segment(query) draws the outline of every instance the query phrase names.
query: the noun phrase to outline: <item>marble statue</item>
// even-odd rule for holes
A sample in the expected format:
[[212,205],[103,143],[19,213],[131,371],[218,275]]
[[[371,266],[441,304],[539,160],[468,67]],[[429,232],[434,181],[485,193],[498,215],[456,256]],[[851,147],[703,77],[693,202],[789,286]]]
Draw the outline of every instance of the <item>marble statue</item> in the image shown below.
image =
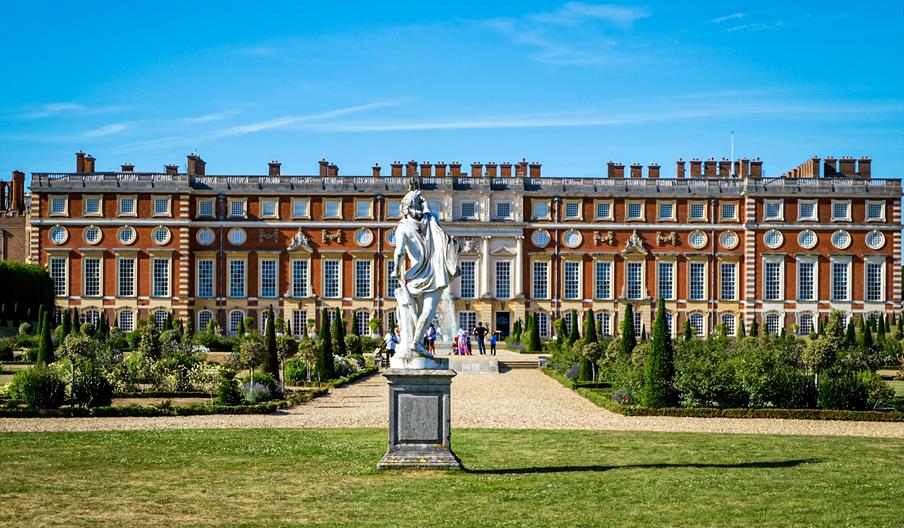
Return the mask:
[[444,292],[460,273],[458,266],[459,247],[456,241],[444,231],[419,190],[414,190],[407,193],[401,201],[400,208],[401,218],[395,231],[395,245],[393,278],[399,278],[399,287],[394,291],[398,306],[396,319],[400,332],[400,342],[390,364],[392,368],[424,369],[436,367],[432,356],[423,345],[424,335],[435,314]]

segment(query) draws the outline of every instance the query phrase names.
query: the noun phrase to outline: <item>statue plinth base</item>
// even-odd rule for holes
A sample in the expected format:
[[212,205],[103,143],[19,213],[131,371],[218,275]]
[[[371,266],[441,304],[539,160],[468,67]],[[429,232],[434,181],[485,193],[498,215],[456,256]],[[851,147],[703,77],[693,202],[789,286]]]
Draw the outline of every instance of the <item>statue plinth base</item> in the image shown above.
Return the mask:
[[414,368],[391,368],[382,374],[387,378],[389,387],[389,444],[387,452],[377,466],[380,469],[403,468],[459,469],[463,466],[451,449],[451,382],[456,373],[448,368],[447,360],[431,359],[435,365],[445,368],[422,369]]

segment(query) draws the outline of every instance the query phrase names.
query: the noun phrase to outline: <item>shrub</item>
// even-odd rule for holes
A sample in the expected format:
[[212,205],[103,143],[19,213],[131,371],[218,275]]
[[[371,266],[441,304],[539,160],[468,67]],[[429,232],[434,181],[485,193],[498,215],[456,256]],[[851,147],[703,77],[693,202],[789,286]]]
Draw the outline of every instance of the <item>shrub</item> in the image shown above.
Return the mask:
[[108,406],[112,403],[113,386],[99,370],[90,367],[78,368],[73,388],[71,386],[71,393],[73,398],[76,403],[90,407]]
[[676,399],[673,387],[674,367],[674,353],[669,330],[665,317],[664,301],[659,299],[655,320],[653,324],[653,334],[648,354],[644,362],[643,402],[647,407],[674,407]]
[[189,381],[193,389],[207,393],[213,398],[219,386],[223,368],[221,365],[214,363],[197,363],[189,372]]
[[895,397],[895,392],[876,372],[867,370],[859,373],[859,378],[863,386],[867,396],[867,402],[872,408],[883,407],[887,406],[893,402]]
[[19,330],[18,328],[19,335],[26,336],[24,335],[29,335],[31,332],[32,328],[31,324],[27,322],[24,322],[19,325]]
[[344,338],[347,351],[349,355],[354,355],[359,356],[362,354],[362,350],[361,337],[353,334],[349,334]]
[[39,347],[31,347],[26,349],[25,357],[27,361],[32,363],[36,362],[39,354]]
[[278,381],[273,376],[268,373],[259,373],[254,374],[253,376],[246,376],[242,379],[242,383],[246,388],[246,393],[248,384],[261,385],[267,388],[270,394],[274,395],[278,395],[282,392]]
[[212,351],[219,351],[223,352],[228,351],[232,351],[236,341],[234,338],[226,337],[211,333],[204,333],[200,334],[196,334],[193,339],[194,343],[206,347]]
[[738,407],[747,405],[747,396],[740,383],[732,359],[732,342],[723,338],[718,339],[681,341],[675,342],[675,365],[674,385],[681,405],[687,407]]
[[247,403],[254,404],[266,401],[272,399],[272,391],[266,386],[260,383],[254,382],[249,382],[243,386],[244,394],[244,399]]
[[300,358],[294,358],[286,362],[285,367],[285,383],[289,385],[299,385],[306,382],[307,371],[307,367],[304,361]]
[[15,342],[18,347],[22,348],[35,347],[39,346],[38,336],[28,335],[20,335],[15,338]]
[[821,408],[832,409],[862,410],[866,408],[868,396],[866,388],[860,376],[856,373],[835,368],[821,376],[818,389],[818,403]]
[[11,339],[0,339],[0,361],[12,361],[14,356],[13,353],[13,345]]
[[63,402],[65,397],[65,383],[56,368],[40,365],[35,367],[17,372],[14,376],[9,388],[10,398],[23,400],[29,408],[40,409],[58,408]]
[[218,404],[232,406],[241,404],[244,398],[244,396],[235,378],[236,372],[228,368],[223,368],[220,373],[219,385],[217,389],[217,393],[216,400]]

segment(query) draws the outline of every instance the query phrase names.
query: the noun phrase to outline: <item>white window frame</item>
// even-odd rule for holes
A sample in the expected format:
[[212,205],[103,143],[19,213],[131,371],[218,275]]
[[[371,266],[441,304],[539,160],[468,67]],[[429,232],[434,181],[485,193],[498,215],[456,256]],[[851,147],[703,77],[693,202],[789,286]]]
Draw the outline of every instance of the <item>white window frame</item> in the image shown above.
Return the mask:
[[[477,278],[478,268],[476,260],[464,260],[459,264],[468,264],[464,267],[470,269],[470,271],[465,271],[462,267],[461,269],[462,273],[459,282],[459,297],[463,299],[475,299],[478,297],[477,284]],[[466,281],[469,288],[469,292],[465,292]],[[468,295],[464,295],[467,293],[471,293]]]
[[[354,219],[374,219],[374,207],[372,199],[354,199]],[[362,204],[366,205],[367,211],[364,215],[360,214],[359,208]]]
[[[735,313],[731,312],[724,312],[719,315],[719,322],[725,330],[726,335],[732,337],[737,335],[738,317]],[[726,319],[731,319],[731,329],[728,329],[726,325]]]
[[[322,202],[323,211],[322,212],[322,219],[342,219],[343,213],[342,209],[343,207],[343,200],[340,198],[324,198]],[[329,204],[336,204],[336,214],[328,214],[328,208]]]
[[[796,297],[797,301],[806,302],[816,302],[819,296],[818,265],[818,258],[814,256],[799,256],[796,260],[796,268],[797,286]],[[810,284],[811,293],[810,297],[804,297],[802,294],[804,284],[802,280],[803,275],[802,271],[802,264],[812,265],[812,274]]]
[[[546,199],[531,199],[531,220],[551,220],[552,208],[550,200]],[[537,214],[537,205],[544,205],[546,208],[546,214],[542,216]]]
[[[600,300],[611,300],[613,297],[613,274],[614,262],[609,260],[596,260],[594,263],[594,298]],[[607,268],[606,274],[601,277],[601,267]],[[602,296],[598,295],[603,292]]]
[[[629,222],[640,221],[645,221],[645,200],[625,200],[625,220]],[[640,209],[640,213],[639,216],[630,216],[631,205],[638,205]]]
[[[215,319],[215,315],[213,311],[205,308],[198,311],[196,318],[196,333],[203,333],[210,321]],[[210,316],[207,321],[202,324],[202,314],[209,314]]]
[[[608,199],[610,200],[594,200],[594,219],[597,221],[610,221],[614,220],[614,200]],[[599,216],[599,210],[598,206],[601,204],[605,204],[608,205],[608,216]]]
[[[138,264],[138,259],[136,255],[117,255],[115,260],[116,272],[116,297],[130,298],[137,297],[137,284],[138,276],[137,272]],[[130,277],[123,277],[121,265],[124,261],[132,261],[132,269]],[[128,279],[131,284],[131,293],[129,294],[123,293],[123,279]]]
[[[797,203],[797,212],[798,210],[797,219],[798,221],[817,222],[819,218],[819,214],[818,207],[820,202],[816,199],[799,199]],[[811,205],[813,208],[813,214],[810,216],[803,216],[803,205]]]
[[[658,200],[657,203],[657,221],[677,221],[677,202],[673,200]],[[662,209],[664,205],[669,206],[671,210],[669,215],[665,216]]]
[[[67,195],[52,194],[48,196],[48,216],[55,217],[68,217],[68,206],[69,200]],[[61,200],[63,204],[63,210],[58,212],[53,211],[54,200]]]
[[[563,201],[563,220],[581,220],[583,216],[583,200],[577,199],[567,199]],[[568,205],[577,206],[577,215],[568,215]]]
[[[764,221],[784,221],[784,199],[765,199],[763,202],[763,213]],[[778,215],[769,215],[769,209],[770,205],[778,205]]]
[[[293,198],[291,201],[291,217],[294,219],[311,219],[311,202],[309,198]],[[304,203],[305,213],[302,215],[297,214],[296,208],[296,204],[300,203]]]
[[[497,299],[512,299],[514,278],[513,273],[513,262],[510,260],[497,260],[494,264],[494,297]],[[500,281],[500,270],[507,270],[507,277],[505,281]],[[507,285],[507,292],[500,288],[503,285]]]
[[[707,279],[708,275],[708,264],[706,261],[696,260],[691,260],[687,262],[687,295],[688,301],[695,302],[699,302],[708,300],[708,283]],[[702,269],[701,282],[700,286],[701,294],[698,298],[694,296],[694,285],[693,281],[694,277],[692,271],[693,267],[700,265]]]
[[[195,294],[197,298],[208,299],[216,297],[216,261],[213,257],[196,258],[195,290]],[[202,294],[201,281],[201,263],[210,263],[210,295],[206,295]]]
[[[886,297],[886,257],[865,257],[864,262],[863,274],[864,278],[864,302],[869,303],[880,303],[885,301]],[[879,299],[869,299],[870,287],[870,280],[868,270],[871,265],[879,265]]]
[[[583,282],[582,278],[583,268],[583,262],[576,260],[564,260],[562,263],[562,300],[582,300],[582,290]],[[569,268],[576,270],[576,275],[573,282],[573,295],[569,295]]]
[[[387,199],[385,203],[386,203],[386,217],[389,219],[397,219],[401,217],[400,209],[401,201],[400,199]],[[393,214],[392,210],[394,204],[397,212]],[[438,215],[440,212],[433,212]]]
[[[705,314],[699,311],[695,311],[688,314],[688,320],[691,326],[692,332],[694,336],[699,337],[704,337],[708,334],[707,322],[707,318]],[[700,322],[699,328],[694,322],[694,319],[699,318]]]
[[[116,327],[123,331],[124,333],[128,333],[135,330],[135,324],[136,310],[129,308],[125,308],[117,311],[116,314]],[[123,323],[122,316],[124,313],[128,313],[131,319],[126,327]]]
[[[807,336],[812,333],[817,332],[817,321],[818,319],[814,313],[810,312],[797,312],[796,317],[798,328],[797,335],[802,336]],[[805,333],[803,332],[804,326],[802,322],[805,316],[808,316],[810,319],[810,326],[809,331]]]
[[[676,261],[661,261],[656,261],[656,275],[657,297],[666,300],[672,300],[676,299],[675,276]],[[669,290],[668,295],[663,295],[663,268],[668,268],[669,274],[668,288]]]
[[[104,291],[104,257],[100,254],[92,253],[83,255],[81,265],[82,263],[82,297],[95,298],[103,297]],[[88,279],[87,270],[88,272],[87,262],[90,260],[97,260],[97,289],[96,293],[90,294],[87,293]]]
[[[247,199],[243,198],[229,198],[227,201],[227,216],[230,218],[247,218]],[[235,214],[234,208],[234,204],[238,204],[237,203],[241,204],[242,211],[240,215]]]
[[[721,222],[739,222],[739,203],[735,201],[725,201],[719,203],[719,216]],[[730,206],[733,207],[734,215],[725,215],[726,206]]]
[[[458,202],[458,218],[465,220],[476,220],[479,215],[479,205],[476,199],[463,199]],[[473,206],[473,214],[466,215],[464,210],[466,205]]]
[[[550,298],[550,270],[551,262],[547,260],[535,260],[530,262],[531,268],[531,299],[545,300]],[[538,270],[539,266],[543,270]],[[542,276],[542,281],[538,279]]]
[[[311,293],[311,266],[310,259],[290,259],[291,289],[293,298],[302,298],[309,297]],[[303,275],[300,280],[296,280],[296,264],[300,265],[297,271],[299,271],[298,275]],[[300,282],[301,289],[298,287]]]
[[[646,279],[645,275],[646,271],[646,265],[645,261],[629,260],[624,262],[625,284],[624,295],[627,300],[642,300],[645,296],[645,289]],[[639,290],[637,296],[635,297],[631,295],[631,282],[630,280],[631,274],[629,270],[635,265],[639,265],[640,274],[637,286]]]
[[[732,262],[722,261],[718,262],[719,268],[719,299],[725,301],[738,301],[738,262]],[[730,267],[732,271],[731,291],[727,293],[731,294],[726,296],[725,271],[726,267]]]
[[[786,300],[785,289],[785,264],[783,256],[776,256],[768,255],[763,257],[763,273],[762,298],[764,302],[781,302]],[[778,264],[778,275],[777,294],[776,298],[771,298],[768,289],[770,285],[767,276],[767,268],[773,264]]]
[[[510,220],[514,218],[514,209],[512,201],[499,201],[495,203],[494,212],[494,219],[499,220]],[[508,214],[504,215],[500,214],[499,210],[500,206],[504,206],[508,208]]]
[[[849,200],[831,200],[831,220],[834,222],[852,222],[852,200],[848,199]],[[846,215],[842,217],[840,216],[836,216],[836,205],[846,205]]]
[[[166,298],[171,297],[172,287],[172,275],[173,271],[172,266],[172,260],[169,256],[165,257],[152,255],[150,261],[150,297],[159,298]],[[165,293],[161,295],[156,293],[156,283],[157,279],[156,274],[156,264],[158,261],[162,262],[166,262]]]
[[[137,217],[139,207],[137,195],[133,194],[128,195],[117,195],[117,216],[122,217]],[[132,200],[132,212],[125,212],[123,208],[123,204],[124,200]]]
[[[259,297],[264,298],[271,299],[279,297],[279,275],[280,273],[279,258],[260,258],[258,261],[258,283]],[[265,295],[264,286],[264,264],[273,265],[273,280],[274,286],[272,295]]]
[[[196,218],[216,218],[216,199],[211,197],[207,197],[203,198],[196,198]],[[202,204],[210,204],[211,214],[206,214],[202,213]]]
[[[852,257],[848,256],[832,256],[830,259],[830,300],[833,302],[852,302]],[[835,279],[835,272],[836,264],[845,266],[846,272],[846,292],[844,298],[839,298],[836,296]]]
[[[279,198],[269,197],[263,197],[259,199],[259,208],[260,218],[274,219],[278,219],[280,215],[280,202]],[[265,213],[264,209],[267,204],[273,204],[273,213],[269,214]]]
[[[353,293],[355,298],[360,299],[373,298],[373,286],[374,270],[373,261],[369,259],[353,259],[353,268],[352,266],[354,285],[354,289]],[[359,265],[363,265],[366,264],[367,274],[366,288],[360,289],[363,284],[360,280],[359,273]]]
[[[764,333],[768,335],[779,335],[784,327],[784,318],[782,313],[772,311],[764,314],[763,319],[763,325]],[[770,321],[773,318],[777,319],[777,327],[774,331],[770,331]]]
[[[866,200],[865,205],[865,209],[864,213],[866,222],[886,222],[886,213],[887,205],[885,200]],[[876,218],[871,218],[869,215],[870,205],[875,205],[880,207],[880,216]]]
[[[69,256],[64,256],[50,255],[48,259],[48,271],[54,284],[54,289],[55,297],[69,297]],[[54,261],[58,262],[63,261],[62,273],[62,277],[55,278],[53,265]],[[58,288],[57,280],[59,280],[62,287]]]
[[[92,195],[82,195],[83,217],[103,217],[103,195],[90,194]],[[95,212],[88,212],[88,204],[89,200],[97,200],[98,206],[98,210]]]
[[[167,195],[151,195],[152,213],[152,217],[172,217],[172,201],[171,196]],[[166,204],[166,210],[162,212],[158,212],[157,207],[158,201],[164,201]]]
[[[389,299],[395,299],[395,291],[399,286],[399,277],[395,278],[391,277],[393,270],[394,272],[395,262],[391,259],[385,259],[386,264],[385,268],[386,276],[385,286],[386,290],[385,298]],[[471,262],[473,265],[473,261],[461,261],[460,265],[466,262]],[[472,267],[472,274],[473,276],[473,271],[476,267]],[[476,296],[476,288],[475,290],[475,298]]]
[[[227,258],[227,289],[226,296],[229,298],[246,298],[248,289],[247,279],[248,271],[247,258]],[[233,287],[234,284],[233,263],[242,263],[241,286],[241,291],[237,296]]]
[[[341,259],[330,258],[332,259],[323,259],[321,262],[322,267],[321,271],[322,275],[321,288],[323,298],[332,299],[338,299],[342,298],[342,276],[343,274],[342,263]],[[336,295],[328,295],[327,280],[328,279],[326,271],[328,263],[330,264],[335,263],[337,271],[336,284]]]

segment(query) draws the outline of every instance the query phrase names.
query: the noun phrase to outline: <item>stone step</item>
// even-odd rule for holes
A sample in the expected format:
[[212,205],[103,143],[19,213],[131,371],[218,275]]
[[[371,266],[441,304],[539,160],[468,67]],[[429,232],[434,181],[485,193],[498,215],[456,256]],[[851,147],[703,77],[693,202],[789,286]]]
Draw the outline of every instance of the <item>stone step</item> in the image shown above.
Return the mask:
[[534,359],[529,360],[521,359],[512,360],[508,359],[498,361],[499,367],[500,370],[523,369],[534,369],[539,368],[539,362]]

